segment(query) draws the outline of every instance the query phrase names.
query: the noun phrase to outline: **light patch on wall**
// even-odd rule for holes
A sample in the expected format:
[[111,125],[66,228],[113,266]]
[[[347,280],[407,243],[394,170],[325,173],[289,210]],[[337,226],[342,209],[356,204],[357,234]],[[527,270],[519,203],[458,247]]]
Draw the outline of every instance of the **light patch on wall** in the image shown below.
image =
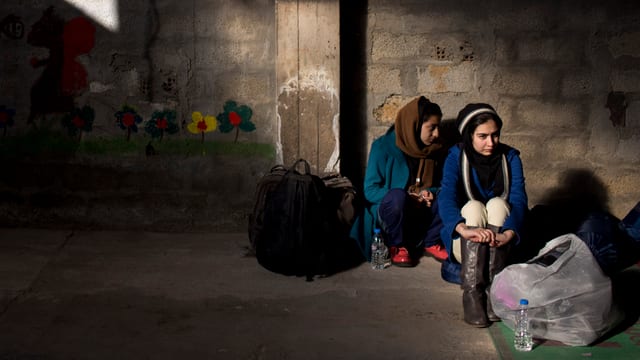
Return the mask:
[[335,137],[335,146],[331,156],[326,165],[324,171],[327,172],[339,171],[340,167],[339,140],[339,133],[340,129],[339,124],[339,120],[340,114],[336,113],[333,118],[332,126],[332,130]]
[[324,69],[317,69],[317,70],[306,72],[306,74],[300,74],[300,78],[296,77],[290,77],[280,89],[279,94],[285,93],[288,94],[295,91],[314,90],[323,93],[329,93],[332,103],[334,99],[338,99],[338,94],[331,78]]
[[431,77],[436,80],[435,89],[439,92],[444,92],[447,88],[443,79],[450,70],[450,66],[429,66],[428,70]]
[[282,135],[281,137],[281,126],[282,120],[280,114],[276,110],[276,127],[277,129],[275,149],[276,151],[276,162],[279,164],[283,164],[284,161],[283,156]]
[[89,17],[102,26],[113,32],[117,32],[119,28],[118,0],[64,0],[68,3],[76,7]]
[[[327,95],[332,109],[339,109],[339,101],[338,92],[330,76],[325,69],[320,68],[299,73],[299,77],[295,76],[289,78],[279,89],[279,94],[289,95],[299,91],[311,91]],[[325,172],[339,171],[339,138],[340,134],[339,119],[339,111],[333,115],[332,124],[332,133],[335,139],[335,145],[331,155],[324,168]],[[282,145],[280,136],[282,123],[281,122],[280,114],[278,112],[277,117],[277,127],[278,137],[276,145],[278,159],[282,156]],[[280,106],[286,106],[286,104],[280,104]]]
[[94,82],[89,83],[89,88],[91,93],[101,93],[114,89],[114,85],[110,84],[105,84],[98,82]]

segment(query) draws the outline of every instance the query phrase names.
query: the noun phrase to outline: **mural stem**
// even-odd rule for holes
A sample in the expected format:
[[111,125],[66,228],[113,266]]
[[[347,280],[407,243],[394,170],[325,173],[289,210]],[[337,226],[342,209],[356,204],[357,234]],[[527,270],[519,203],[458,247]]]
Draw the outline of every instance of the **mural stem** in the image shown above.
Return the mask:
[[127,141],[130,141],[131,129],[130,127],[127,127]]
[[235,136],[234,143],[237,143],[238,139],[239,131],[239,127],[236,127],[236,132]]

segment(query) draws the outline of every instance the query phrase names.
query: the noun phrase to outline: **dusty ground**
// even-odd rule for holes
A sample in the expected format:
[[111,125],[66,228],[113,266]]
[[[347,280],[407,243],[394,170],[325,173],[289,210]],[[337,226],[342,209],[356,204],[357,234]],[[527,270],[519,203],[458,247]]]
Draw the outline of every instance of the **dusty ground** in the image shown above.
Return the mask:
[[246,234],[179,234],[136,232],[80,232],[0,228],[0,359],[429,359],[498,359],[498,354],[487,330],[471,328],[463,323],[459,287],[440,280],[438,263],[427,257],[415,268],[392,268],[374,272],[367,264],[343,273],[309,282],[268,272],[258,265],[255,258],[243,257]]

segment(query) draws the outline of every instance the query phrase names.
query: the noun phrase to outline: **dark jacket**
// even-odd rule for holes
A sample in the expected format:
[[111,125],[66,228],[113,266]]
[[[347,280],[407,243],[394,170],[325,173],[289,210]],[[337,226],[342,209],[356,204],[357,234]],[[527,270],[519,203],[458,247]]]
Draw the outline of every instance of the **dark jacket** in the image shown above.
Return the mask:
[[[460,236],[455,230],[458,223],[466,221],[461,215],[461,210],[468,200],[466,193],[462,186],[461,165],[462,148],[458,145],[451,148],[445,162],[441,189],[437,199],[439,207],[439,213],[444,225],[441,235],[442,240],[450,254],[451,252],[452,240]],[[519,234],[523,224],[525,215],[528,209],[528,199],[526,194],[522,163],[517,150],[509,147],[506,156],[507,162],[509,167],[510,183],[509,195],[507,201],[511,207],[510,214],[502,228],[506,230],[513,230],[516,234],[516,241],[519,241]],[[472,178],[476,187],[485,199],[477,199],[485,202],[496,196],[492,189],[482,189],[475,171],[472,167]]]
[[380,203],[389,190],[394,188],[407,189],[409,185],[410,169],[404,154],[396,145],[396,133],[394,127],[390,127],[386,134],[379,138],[372,143],[365,175],[363,191],[365,199],[365,204],[363,214],[357,218],[352,228],[351,237],[357,240],[366,258],[370,259],[370,250],[373,230],[376,226],[378,207]]

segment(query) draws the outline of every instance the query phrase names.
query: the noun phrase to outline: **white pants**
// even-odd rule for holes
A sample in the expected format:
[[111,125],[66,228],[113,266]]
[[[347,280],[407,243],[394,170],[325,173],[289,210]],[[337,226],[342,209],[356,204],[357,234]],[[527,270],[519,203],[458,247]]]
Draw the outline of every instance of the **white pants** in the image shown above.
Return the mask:
[[[479,201],[475,200],[471,200],[465,204],[461,211],[461,215],[465,220],[465,224],[470,227],[485,228],[489,225],[499,227],[503,226],[510,213],[510,207],[508,203],[501,198],[493,198],[488,201],[486,205]],[[462,258],[461,255],[461,247],[460,238],[458,238],[453,240],[452,252],[454,257],[459,263]]]

